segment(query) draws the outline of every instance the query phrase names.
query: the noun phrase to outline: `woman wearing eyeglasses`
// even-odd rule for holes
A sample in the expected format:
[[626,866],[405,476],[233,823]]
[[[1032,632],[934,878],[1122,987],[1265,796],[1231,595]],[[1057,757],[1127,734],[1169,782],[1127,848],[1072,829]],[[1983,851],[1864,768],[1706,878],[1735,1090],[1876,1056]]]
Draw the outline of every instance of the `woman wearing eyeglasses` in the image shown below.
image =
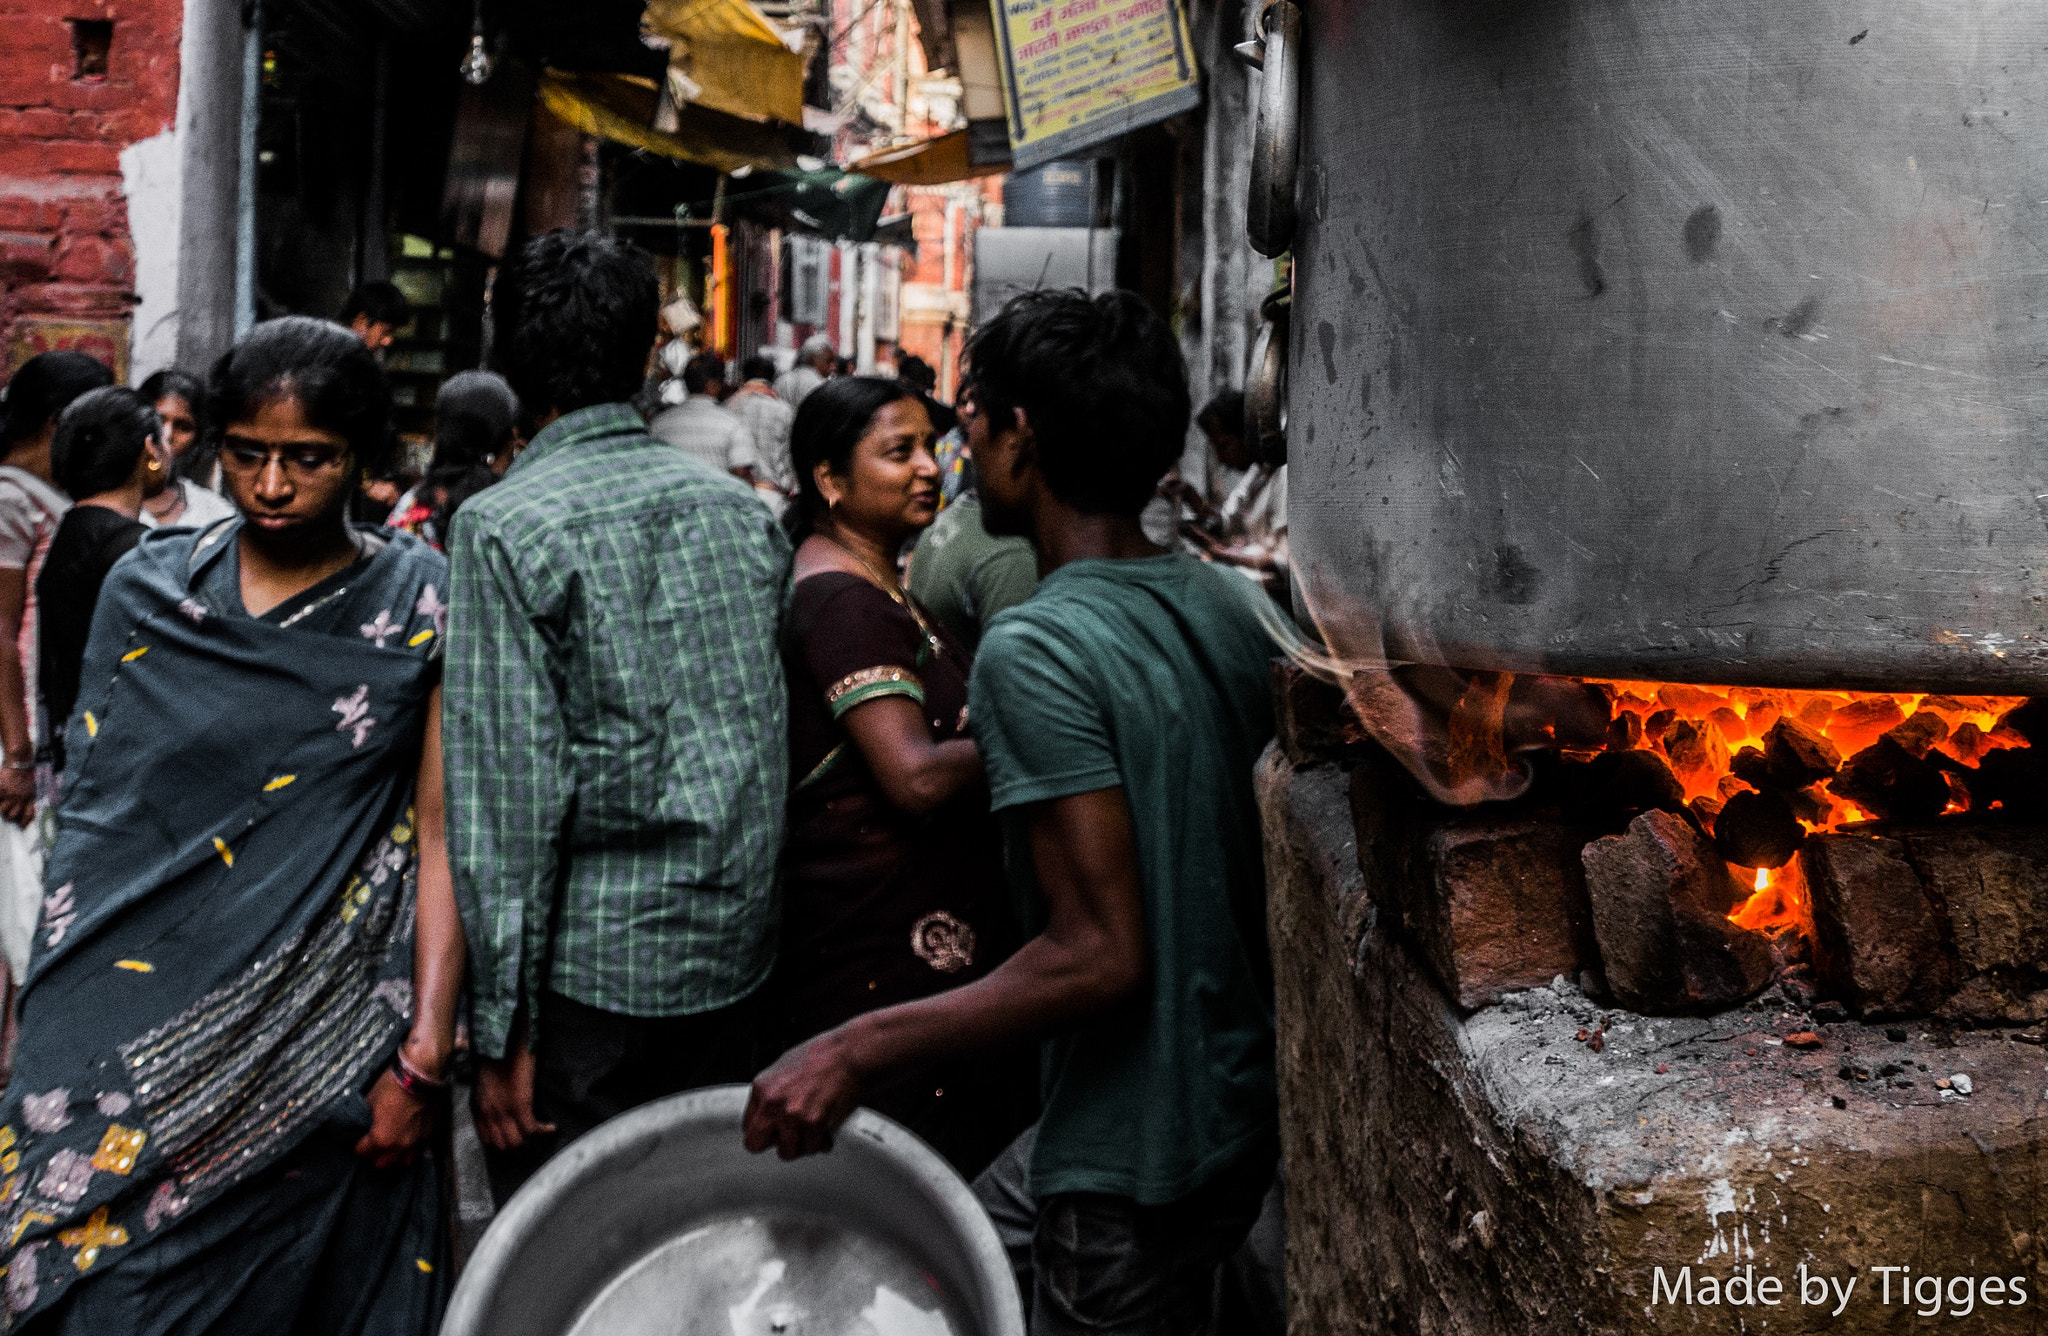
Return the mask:
[[107,578],[87,646],[32,964],[21,1000],[21,1051],[0,1115],[0,1197],[5,1197],[4,1295],[17,1329],[66,1333],[431,1332],[443,1305],[447,1259],[427,1134],[442,1102],[463,953],[442,837],[438,675],[446,561],[411,535],[353,527],[344,518],[357,479],[381,466],[392,444],[389,389],[373,356],[340,326],[295,316],[257,326],[215,367],[208,396],[227,489],[242,513],[204,529],[153,532]]

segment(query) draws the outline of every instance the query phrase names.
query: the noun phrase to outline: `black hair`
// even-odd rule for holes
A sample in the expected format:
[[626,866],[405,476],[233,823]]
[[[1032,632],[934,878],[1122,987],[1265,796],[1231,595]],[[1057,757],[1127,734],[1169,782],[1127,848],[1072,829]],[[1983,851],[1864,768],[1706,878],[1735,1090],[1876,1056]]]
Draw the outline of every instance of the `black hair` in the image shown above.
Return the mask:
[[899,381],[873,376],[849,376],[830,379],[808,393],[795,413],[791,429],[791,457],[798,484],[797,497],[784,513],[784,523],[793,543],[808,537],[826,506],[815,478],[816,465],[823,462],[835,473],[848,469],[855,448],[878,412],[889,404],[914,396]]
[[492,461],[511,446],[518,413],[518,401],[504,379],[492,372],[470,371],[451,376],[441,387],[436,402],[434,453],[421,485],[431,507],[431,523],[445,545],[452,517],[464,502],[499,480]]
[[493,286],[494,362],[530,413],[567,413],[598,404],[630,402],[641,388],[648,353],[655,340],[659,293],[651,257],[641,248],[601,233],[557,230],[529,240],[500,272]]
[[196,429],[193,444],[175,461],[174,470],[179,477],[211,487],[217,455],[206,429],[205,403],[206,393],[204,384],[199,378],[177,369],[165,368],[154,373],[144,380],[138,392],[154,406],[168,397],[177,397],[185,401],[193,417]]
[[982,409],[998,427],[1007,425],[1021,407],[1035,436],[1039,468],[1052,495],[1081,512],[1136,516],[1153,496],[1158,482],[1183,452],[1191,401],[1182,356],[1168,325],[1134,292],[1119,291],[1093,296],[1073,288],[1018,295],[976,333],[969,346],[970,385]]
[[397,448],[389,386],[381,366],[363,342],[344,326],[306,316],[287,316],[258,324],[216,362],[209,379],[205,417],[208,446],[217,450],[228,426],[251,417],[263,404],[284,398],[297,401],[309,425],[345,438],[359,468],[380,477]]
[[1244,417],[1244,395],[1238,391],[1225,391],[1211,398],[1197,414],[1195,420],[1197,425],[1243,438],[1245,434]]
[[410,322],[414,313],[410,302],[395,284],[382,280],[372,280],[360,284],[350,292],[339,317],[339,324],[350,325],[359,317],[366,317],[372,324],[383,324],[397,330]]
[[152,373],[138,388],[138,392],[153,405],[166,397],[176,397],[184,399],[196,415],[203,410],[205,389],[199,378],[177,369],[168,368]]
[[776,364],[773,359],[762,355],[754,355],[746,358],[741,362],[739,375],[742,381],[761,380],[773,382],[777,375]]
[[937,383],[937,374],[928,362],[915,354],[903,353],[897,360],[898,378],[914,388],[927,394],[934,393]]
[[58,487],[76,500],[115,490],[129,481],[143,452],[162,430],[162,422],[149,398],[124,387],[106,386],[80,395],[60,414],[51,447],[51,473]]
[[691,394],[704,394],[713,382],[723,382],[726,374],[726,366],[723,359],[712,353],[701,353],[689,359],[683,370],[682,378],[685,389]]
[[113,384],[114,377],[104,363],[82,353],[64,350],[40,353],[24,362],[7,384],[0,408],[0,457],[50,426],[69,403],[88,391]]

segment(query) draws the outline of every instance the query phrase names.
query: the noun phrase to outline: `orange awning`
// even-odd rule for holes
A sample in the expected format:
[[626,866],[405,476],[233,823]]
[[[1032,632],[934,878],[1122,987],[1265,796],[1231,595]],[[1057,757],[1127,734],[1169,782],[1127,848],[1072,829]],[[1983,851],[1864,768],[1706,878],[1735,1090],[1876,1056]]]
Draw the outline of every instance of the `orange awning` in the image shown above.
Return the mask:
[[794,166],[794,156],[781,129],[690,105],[678,108],[677,126],[672,132],[650,129],[659,94],[653,81],[629,75],[577,73],[548,70],[541,75],[539,93],[550,113],[585,133],[680,160],[698,163],[728,173],[743,167],[780,168]]
[[935,185],[1002,173],[1008,169],[1006,164],[972,165],[969,152],[969,131],[964,128],[943,136],[883,150],[855,162],[846,170],[901,185]]
[[643,28],[669,41],[669,85],[676,101],[751,119],[802,125],[804,58],[785,41],[783,33],[747,0],[648,0],[643,16]]

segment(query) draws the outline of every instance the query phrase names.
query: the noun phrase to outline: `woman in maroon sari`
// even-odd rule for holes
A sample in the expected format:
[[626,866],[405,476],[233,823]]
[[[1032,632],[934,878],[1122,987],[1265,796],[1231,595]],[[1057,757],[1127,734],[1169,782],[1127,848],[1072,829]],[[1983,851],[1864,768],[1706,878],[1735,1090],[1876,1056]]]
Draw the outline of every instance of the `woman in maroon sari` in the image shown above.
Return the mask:
[[[921,402],[893,380],[850,376],[829,381],[807,396],[793,423],[792,450],[800,493],[788,516],[796,546],[794,593],[783,639],[789,692],[792,784],[785,855],[784,928],[777,997],[782,1045],[798,1043],[865,1011],[939,992],[982,977],[1014,948],[1016,937],[978,751],[969,734],[968,655],[916,606],[899,582],[896,554],[936,516],[939,488],[931,425]],[[916,1131],[972,1178],[1035,1114],[1033,1056],[1020,1052],[931,1065],[869,1085],[865,1102]]]

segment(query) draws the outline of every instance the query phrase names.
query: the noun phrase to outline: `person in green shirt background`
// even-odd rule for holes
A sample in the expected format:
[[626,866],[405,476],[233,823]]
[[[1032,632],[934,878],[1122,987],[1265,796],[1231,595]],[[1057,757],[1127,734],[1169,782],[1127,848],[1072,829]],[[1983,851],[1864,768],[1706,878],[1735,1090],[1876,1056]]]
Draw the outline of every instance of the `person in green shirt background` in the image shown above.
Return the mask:
[[973,463],[968,461],[966,490],[942,509],[934,523],[917,539],[907,575],[910,594],[971,652],[977,646],[990,619],[1029,598],[1039,583],[1037,556],[1028,541],[1019,537],[995,537],[986,529],[975,485]]
[[986,628],[970,682],[970,711],[996,810],[1004,819],[1011,877],[1035,937],[984,979],[940,995],[870,1012],[791,1050],[756,1078],[743,1130],[748,1148],[792,1157],[822,1150],[858,1102],[863,1080],[933,1055],[990,1050],[1019,1039],[1042,1039],[1042,1117],[975,1184],[1010,1254],[1034,1336],[1073,1332],[1173,1334],[1209,1331],[1218,1273],[1250,1232],[1277,1167],[1278,1149],[1273,1020],[1254,762],[1272,735],[1268,638],[1256,590],[1240,577],[1147,541],[1137,517],[1180,452],[1191,409],[1184,367],[1168,326],[1133,293],[1038,292],[1020,297],[975,335],[964,412],[988,532],[1028,538],[1046,575],[1034,596]]

